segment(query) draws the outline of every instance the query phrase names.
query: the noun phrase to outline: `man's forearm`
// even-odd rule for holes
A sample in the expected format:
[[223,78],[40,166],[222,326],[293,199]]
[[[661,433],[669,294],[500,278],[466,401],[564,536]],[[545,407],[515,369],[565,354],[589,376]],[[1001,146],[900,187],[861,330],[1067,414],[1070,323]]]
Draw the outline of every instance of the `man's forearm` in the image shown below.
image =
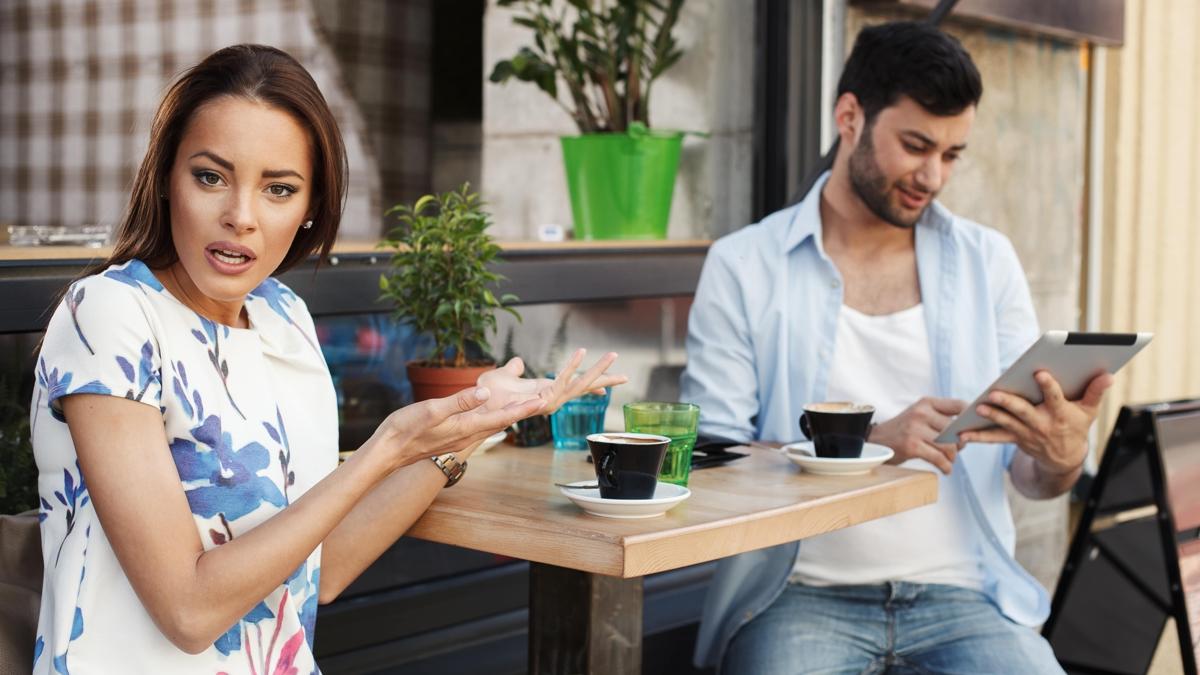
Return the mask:
[[1071,489],[1082,473],[1082,463],[1075,468],[1064,471],[1053,470],[1041,464],[1031,456],[1019,450],[1013,461],[1011,474],[1014,485],[1021,494],[1031,499],[1050,499],[1058,496]]

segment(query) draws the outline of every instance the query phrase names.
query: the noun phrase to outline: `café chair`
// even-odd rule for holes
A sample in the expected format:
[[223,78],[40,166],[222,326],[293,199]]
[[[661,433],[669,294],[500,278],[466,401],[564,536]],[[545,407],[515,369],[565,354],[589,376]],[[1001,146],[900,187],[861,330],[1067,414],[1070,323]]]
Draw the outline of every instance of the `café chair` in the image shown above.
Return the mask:
[[32,667],[34,645],[38,620],[43,571],[39,523],[36,510],[16,515],[0,515],[0,675],[29,673]]

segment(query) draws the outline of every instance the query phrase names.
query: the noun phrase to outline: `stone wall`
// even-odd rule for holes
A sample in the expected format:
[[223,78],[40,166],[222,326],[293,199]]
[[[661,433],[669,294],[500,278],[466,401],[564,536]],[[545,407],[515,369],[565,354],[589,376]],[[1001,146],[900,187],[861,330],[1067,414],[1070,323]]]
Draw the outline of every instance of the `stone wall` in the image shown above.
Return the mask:
[[[706,132],[708,138],[688,137],[684,142],[667,235],[670,239],[714,238],[748,224],[751,212],[754,34],[752,3],[720,0],[688,0],[676,28],[684,55],[680,61],[653,85],[649,122],[656,128]],[[630,384],[615,389],[605,428],[622,429],[621,404],[649,398],[675,400],[678,396],[678,373],[686,359],[683,347],[690,300],[677,298],[614,303],[558,304],[523,307],[521,324],[501,315],[495,344],[498,355],[510,330],[514,350],[539,368],[558,367],[564,348],[583,346],[592,351],[591,362],[600,350],[617,350],[621,356],[616,370],[630,376]],[[491,84],[484,83],[481,190],[494,216],[493,232],[502,239],[533,240],[541,224],[573,225],[558,137],[579,133],[569,116],[542,92],[528,83]],[[528,30],[511,24],[512,13],[489,1],[484,20],[484,74],[489,75],[496,61],[513,56],[521,46],[532,43]],[[555,335],[563,335],[564,345],[555,345]]]
[[[684,56],[654,84],[649,119],[654,128],[707,132],[709,138],[686,138],[673,199],[668,238],[681,239],[718,236],[749,222],[751,189],[754,14],[743,3],[718,0],[690,0],[684,7],[677,29]],[[496,219],[495,234],[504,239],[533,239],[540,224],[572,225],[572,220],[558,137],[579,133],[566,113],[533,85],[514,81],[504,85],[485,83],[484,100],[482,189]],[[513,13],[490,2],[486,11],[484,41],[485,75],[499,60],[513,56],[521,46],[532,44],[531,31],[511,23]]]

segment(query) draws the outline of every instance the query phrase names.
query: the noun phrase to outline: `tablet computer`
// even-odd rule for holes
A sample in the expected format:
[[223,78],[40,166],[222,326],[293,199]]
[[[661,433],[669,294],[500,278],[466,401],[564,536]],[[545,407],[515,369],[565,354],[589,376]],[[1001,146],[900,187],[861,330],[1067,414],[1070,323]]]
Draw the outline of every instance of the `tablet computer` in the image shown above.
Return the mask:
[[992,422],[978,415],[976,409],[992,391],[998,390],[1018,395],[1036,405],[1043,401],[1041,388],[1033,377],[1037,371],[1046,370],[1057,380],[1068,400],[1078,400],[1092,379],[1105,372],[1115,373],[1137,353],[1149,343],[1154,335],[1150,333],[1096,333],[1057,331],[1048,331],[1021,356],[956,418],[943,431],[935,441],[939,443],[956,443],[960,432],[991,428],[995,426]]

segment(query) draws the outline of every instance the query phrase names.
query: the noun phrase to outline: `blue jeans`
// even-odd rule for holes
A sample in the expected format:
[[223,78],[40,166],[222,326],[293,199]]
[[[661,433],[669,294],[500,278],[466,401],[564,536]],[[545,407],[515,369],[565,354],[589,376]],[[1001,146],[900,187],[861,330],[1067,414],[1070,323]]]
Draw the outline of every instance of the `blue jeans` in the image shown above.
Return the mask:
[[890,582],[883,585],[824,587],[789,584],[777,600],[764,612],[739,629],[725,652],[721,672],[732,675],[833,674],[973,674],[997,673],[1030,675],[1063,674],[1048,643],[1036,631],[1008,620],[982,593],[953,586]]

